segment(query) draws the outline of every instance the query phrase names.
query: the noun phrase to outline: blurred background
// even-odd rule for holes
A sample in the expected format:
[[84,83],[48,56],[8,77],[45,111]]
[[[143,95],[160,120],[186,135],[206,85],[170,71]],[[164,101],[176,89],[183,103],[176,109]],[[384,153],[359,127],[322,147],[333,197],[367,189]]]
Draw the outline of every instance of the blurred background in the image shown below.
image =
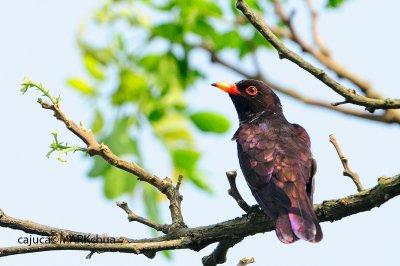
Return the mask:
[[[71,119],[93,129],[99,140],[107,144],[121,157],[138,162],[159,177],[184,175],[182,207],[186,223],[192,227],[211,224],[241,216],[243,212],[226,192],[228,188],[225,171],[238,170],[238,188],[249,204],[255,203],[244,181],[237,161],[236,144],[230,140],[237,127],[236,113],[228,95],[209,85],[216,81],[235,82],[249,75],[263,78],[286,93],[295,91],[307,98],[327,103],[343,100],[338,95],[292,63],[282,60],[234,8],[233,1],[96,1],[0,0],[0,78],[3,94],[0,110],[2,125],[0,136],[2,141],[0,185],[0,207],[8,215],[56,227],[79,231],[137,238],[156,235],[142,224],[128,223],[125,213],[115,206],[114,200],[125,200],[135,212],[159,221],[169,222],[168,203],[150,187],[138,182],[131,176],[110,167],[100,160],[77,153],[61,157],[66,163],[59,162],[57,151],[49,159],[45,156],[53,139],[51,132],[58,129],[58,139],[71,145],[84,145],[47,111],[42,110],[35,100],[41,95],[32,90],[23,96],[19,90],[24,75],[43,83],[55,96],[62,95],[61,107]],[[300,124],[307,129],[312,141],[312,149],[318,164],[316,179],[315,203],[356,193],[356,188],[349,178],[342,176],[342,165],[328,137],[332,132],[349,158],[352,170],[358,172],[365,188],[376,185],[378,177],[398,175],[399,120],[389,119],[381,112],[376,112],[377,121],[346,115],[338,111],[309,105],[278,91],[288,120]],[[318,246],[301,241],[291,245],[281,245],[274,232],[248,237],[229,251],[227,265],[235,265],[242,257],[254,257],[257,265],[283,263],[304,265],[393,264],[397,257],[396,240],[400,236],[396,226],[400,198],[396,198],[378,208],[331,223],[323,223],[324,239]],[[319,35],[336,61],[369,82],[378,91],[388,97],[400,97],[394,84],[398,69],[400,39],[396,31],[400,3],[395,1],[349,0],[345,1],[311,1],[319,16]],[[77,265],[108,265],[112,263],[147,265],[201,265],[201,258],[215,249],[214,244],[199,252],[183,250],[157,254],[153,261],[141,256],[114,253],[96,254],[89,260],[85,260],[86,252],[72,251],[47,252],[0,258],[2,265],[40,264]],[[321,63],[290,39],[288,26],[274,10],[274,4],[269,1],[248,1],[256,11],[261,12],[287,45],[315,64],[324,67]],[[292,23],[299,34],[312,48],[324,52],[312,38],[310,10],[305,1],[284,1],[282,6],[288,17],[295,10]],[[18,237],[25,236],[23,232],[0,228],[0,247],[16,246]],[[352,112],[367,114],[362,108],[346,106]],[[347,79],[342,79],[342,83],[356,89],[361,89]]]

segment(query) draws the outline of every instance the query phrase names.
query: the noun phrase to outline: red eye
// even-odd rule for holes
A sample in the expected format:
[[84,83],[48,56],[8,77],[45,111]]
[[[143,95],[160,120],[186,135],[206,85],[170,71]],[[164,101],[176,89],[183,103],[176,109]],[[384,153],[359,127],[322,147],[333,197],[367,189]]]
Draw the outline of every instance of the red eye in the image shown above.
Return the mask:
[[258,93],[258,89],[257,88],[253,86],[250,86],[246,88],[246,93],[249,95],[253,96],[257,94]]

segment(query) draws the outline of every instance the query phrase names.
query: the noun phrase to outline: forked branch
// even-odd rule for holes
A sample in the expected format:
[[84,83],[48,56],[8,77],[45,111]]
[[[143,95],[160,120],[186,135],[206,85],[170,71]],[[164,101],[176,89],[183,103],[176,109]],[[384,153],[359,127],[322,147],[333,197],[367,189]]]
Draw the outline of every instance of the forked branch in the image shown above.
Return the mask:
[[332,143],[335,148],[340,159],[342,163],[344,169],[343,171],[343,175],[346,176],[350,177],[356,186],[359,193],[360,192],[364,190],[364,189],[359,178],[359,175],[355,172],[354,172],[350,169],[347,157],[345,156],[336,139],[332,133],[329,137],[330,142]]
[[[182,198],[178,191],[182,180],[180,176],[175,187],[170,179],[161,179],[147,172],[137,165],[123,160],[116,155],[104,144],[98,144],[92,133],[68,119],[59,106],[60,99],[52,97],[48,91],[41,85],[26,81],[23,85],[27,88],[35,87],[42,91],[50,99],[51,103],[42,100],[38,101],[44,109],[52,110],[56,118],[64,123],[67,128],[87,144],[87,150],[90,155],[98,155],[114,166],[122,169],[137,176],[142,180],[154,186],[170,200],[170,206],[172,221],[170,225],[159,224],[133,213],[126,204],[118,201],[117,205],[127,213],[129,219],[163,232],[164,236],[147,239],[132,239],[125,237],[112,237],[90,233],[79,232],[42,225],[31,221],[17,219],[7,215],[0,209],[0,227],[10,228],[23,231],[30,234],[47,237],[46,243],[0,248],[0,257],[4,256],[53,250],[73,250],[90,251],[89,257],[95,252],[118,252],[138,254],[143,254],[152,259],[159,250],[189,249],[198,251],[214,243],[219,243],[216,249],[208,256],[204,257],[203,261],[204,265],[216,265],[225,261],[228,249],[241,241],[244,237],[263,232],[268,232],[274,229],[274,223],[261,212],[252,212],[252,216],[246,214],[238,218],[211,225],[189,228],[184,224],[180,204]],[[328,221],[335,221],[360,212],[367,211],[384,203],[400,194],[400,175],[390,178],[381,177],[375,187],[341,199],[325,201],[321,204],[314,206],[317,217],[321,222]],[[227,176],[230,183],[230,193],[245,211],[249,211],[249,206],[244,201],[237,190],[235,180],[236,172],[228,172]],[[242,264],[252,262],[245,260]]]
[[366,107],[366,109],[372,112],[376,109],[396,109],[400,108],[400,100],[388,98],[384,99],[376,99],[367,97],[357,94],[355,90],[346,87],[335,80],[322,69],[316,67],[304,59],[294,52],[287,48],[271,30],[260,16],[255,13],[244,0],[237,0],[236,5],[239,10],[246,16],[249,21],[261,34],[277,51],[281,59],[288,59],[311,74],[344,98],[346,103],[351,103]]

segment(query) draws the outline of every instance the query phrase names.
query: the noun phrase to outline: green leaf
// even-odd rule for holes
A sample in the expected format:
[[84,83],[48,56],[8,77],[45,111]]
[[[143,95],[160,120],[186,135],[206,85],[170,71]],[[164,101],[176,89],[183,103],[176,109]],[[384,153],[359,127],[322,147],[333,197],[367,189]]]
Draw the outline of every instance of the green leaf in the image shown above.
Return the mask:
[[166,24],[162,24],[155,26],[152,30],[152,35],[150,36],[150,40],[156,37],[161,37],[166,39],[172,42],[180,43],[183,39],[183,28],[181,24],[169,23],[164,23]]
[[112,96],[112,105],[121,105],[128,102],[136,102],[143,96],[147,94],[147,82],[145,77],[128,70],[122,70],[120,73],[120,80],[118,88]]
[[345,1],[346,0],[328,0],[326,6],[326,7],[331,8],[337,8],[341,6]]
[[162,253],[167,259],[168,260],[170,260],[171,261],[173,257],[171,251],[169,250],[163,250]]
[[258,47],[258,46],[270,49],[270,50],[274,49],[272,45],[267,41],[265,39],[258,31],[255,31],[251,39],[256,46]]
[[200,157],[200,153],[197,151],[193,149],[177,149],[172,152],[172,156],[175,167],[178,168],[188,169],[191,170],[196,164]]
[[211,194],[213,193],[213,189],[212,188],[206,181],[205,175],[198,171],[195,171],[188,176],[190,181],[196,186],[201,189]]
[[84,94],[89,95],[93,95],[96,93],[94,89],[91,88],[89,84],[85,81],[79,78],[71,78],[67,80],[67,84],[78,91]]
[[161,108],[157,108],[153,110],[152,110],[149,115],[148,118],[151,122],[154,122],[159,120],[164,116],[165,112],[165,110]]
[[146,185],[144,190],[143,193],[144,200],[146,207],[146,212],[147,218],[158,222],[160,221],[159,212],[159,208],[157,198],[158,200],[158,194],[157,190],[153,187],[149,185]]
[[193,141],[193,137],[190,131],[188,130],[187,119],[183,114],[179,113],[170,113],[165,115],[160,119],[152,123],[153,129],[155,133],[162,141],[165,145],[171,149],[175,149],[183,144],[190,145]]
[[103,176],[108,169],[108,168],[112,167],[101,157],[97,156],[95,157],[94,158],[94,162],[91,169],[89,170],[88,175],[90,177],[96,177]]
[[97,61],[95,57],[88,53],[87,52],[84,56],[84,63],[88,71],[93,77],[97,79],[102,80],[105,78],[104,69],[104,67]]
[[98,109],[96,109],[95,113],[95,117],[91,127],[93,133],[99,133],[102,129],[104,124],[104,120],[102,115]]
[[221,9],[215,2],[206,0],[199,0],[195,1],[196,4],[191,8],[196,9],[197,9],[202,13],[211,16],[219,18],[222,17],[223,13]]
[[248,44],[244,43],[243,37],[241,37],[237,31],[230,31],[222,34],[218,37],[218,41],[217,41],[215,49],[217,50],[221,50],[225,48],[229,48],[240,49],[242,46],[247,45],[248,47]]
[[204,132],[211,132],[220,134],[228,131],[230,127],[230,123],[228,119],[221,115],[211,112],[198,112],[190,115],[190,118],[197,128]]
[[131,154],[138,155],[138,149],[137,140],[130,135],[129,130],[132,125],[136,122],[136,118],[127,116],[116,120],[113,129],[112,133],[101,141],[108,145],[113,152],[119,156],[127,154]]
[[[261,7],[258,3],[260,1],[256,0],[247,0],[246,2],[251,8],[251,9],[260,13],[263,11]],[[236,7],[236,4],[237,0],[231,0],[231,2],[230,6],[233,13],[236,14],[240,13]]]
[[119,169],[115,167],[110,167],[106,172],[104,176],[105,178],[104,189],[104,193],[106,197],[110,199],[114,199],[120,196],[125,193],[132,193],[138,181],[136,177],[129,173],[125,171]]
[[212,194],[212,189],[206,181],[205,177],[198,169],[198,162],[201,156],[201,154],[196,150],[188,148],[189,149],[179,149],[172,151],[172,155],[174,166],[174,175],[178,175],[182,174],[186,178],[191,181],[194,185]]

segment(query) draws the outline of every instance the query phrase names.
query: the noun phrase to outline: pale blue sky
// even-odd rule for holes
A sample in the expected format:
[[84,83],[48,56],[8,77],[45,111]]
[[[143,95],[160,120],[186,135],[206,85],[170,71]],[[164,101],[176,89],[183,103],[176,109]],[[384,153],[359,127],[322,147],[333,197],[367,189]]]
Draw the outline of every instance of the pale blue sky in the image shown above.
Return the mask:
[[[78,140],[68,132],[52,117],[50,112],[41,109],[36,102],[37,93],[31,92],[24,96],[19,93],[19,84],[26,74],[33,80],[42,82],[56,94],[62,94],[62,108],[75,121],[88,121],[93,107],[67,88],[65,81],[66,77],[84,73],[75,39],[79,24],[90,16],[99,1],[0,0],[0,79],[3,95],[0,107],[2,151],[0,157],[3,166],[0,178],[0,207],[9,215],[57,227],[102,234],[121,235],[137,238],[149,234],[146,227],[128,222],[123,212],[103,197],[101,181],[88,179],[85,174],[90,164],[79,155],[68,156],[68,164],[61,164],[54,158],[48,160],[45,156],[51,141],[50,131],[58,129],[63,140],[79,144]],[[355,193],[355,186],[342,173],[341,163],[327,137],[331,133],[335,134],[350,161],[351,168],[359,173],[365,187],[374,186],[381,175],[392,176],[398,173],[399,125],[393,126],[359,120],[305,106],[282,96],[284,110],[288,120],[303,125],[312,137],[313,151],[318,163],[315,203]],[[256,265],[290,264],[305,265],[348,265],[352,264],[375,265],[392,265],[397,261],[399,197],[377,209],[349,217],[334,223],[323,223],[324,239],[318,246],[300,241],[292,245],[281,245],[273,232],[249,237],[229,251],[227,265],[235,265],[241,257],[256,257]],[[322,15],[320,27],[322,35],[338,60],[357,73],[371,81],[374,86],[388,96],[399,97],[397,82],[400,40],[396,27],[399,23],[400,1],[351,0],[338,12],[326,12]],[[189,98],[194,109],[212,109],[225,114],[232,119],[234,126],[229,134],[217,137],[199,136],[199,145],[204,153],[202,165],[217,193],[211,197],[186,184],[182,190],[184,215],[189,226],[206,225],[240,216],[242,212],[226,193],[228,186],[223,172],[238,168],[235,143],[229,140],[236,127],[236,114],[228,97],[208,84],[218,81],[237,81],[239,77],[215,67],[207,79],[193,90]],[[94,255],[91,260],[84,260],[88,252],[58,251],[0,258],[1,265],[53,264],[62,265],[170,265],[160,254],[152,261],[142,256],[113,253]],[[335,101],[341,99],[329,89],[289,62],[281,61],[274,54],[262,56],[262,63],[276,81],[302,88],[307,94]],[[209,254],[214,246],[198,252],[184,250],[175,252],[173,265],[200,265],[202,256]],[[0,228],[0,246],[18,245],[17,238],[25,233]],[[149,164],[152,171],[161,176],[169,174],[163,155],[147,154],[155,163]],[[238,186],[248,203],[255,203],[240,173]],[[199,65],[206,69],[209,60],[198,54]],[[299,14],[299,25],[307,27]],[[145,142],[152,146],[150,139],[146,137]],[[131,207],[143,213],[141,208]]]

